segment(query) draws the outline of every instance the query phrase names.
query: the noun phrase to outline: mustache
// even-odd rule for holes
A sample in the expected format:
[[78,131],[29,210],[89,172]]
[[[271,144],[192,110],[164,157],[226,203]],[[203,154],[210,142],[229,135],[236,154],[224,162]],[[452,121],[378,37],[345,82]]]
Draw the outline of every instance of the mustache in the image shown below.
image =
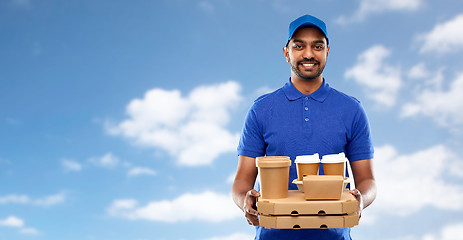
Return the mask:
[[313,58],[307,59],[309,58],[304,58],[304,59],[297,62],[297,64],[310,63],[317,63],[318,65],[319,61],[315,60],[315,58],[311,57]]

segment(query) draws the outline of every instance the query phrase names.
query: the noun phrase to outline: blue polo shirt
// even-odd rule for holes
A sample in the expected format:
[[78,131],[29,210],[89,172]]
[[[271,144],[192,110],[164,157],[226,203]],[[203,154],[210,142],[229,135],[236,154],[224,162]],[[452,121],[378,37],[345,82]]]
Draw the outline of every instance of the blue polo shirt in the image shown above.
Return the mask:
[[[290,182],[297,177],[296,168],[294,162],[297,155],[309,155],[317,153],[321,156],[344,152],[349,161],[353,161],[372,158],[374,153],[367,116],[358,100],[332,88],[324,81],[320,88],[310,95],[303,94],[296,89],[290,80],[281,88],[271,93],[259,97],[248,112],[238,147],[238,154],[254,158],[261,156],[289,156],[292,161],[288,183],[288,189],[294,190],[298,187]],[[267,229],[257,226],[256,239],[330,239],[350,239],[350,229],[299,229],[295,230]]]

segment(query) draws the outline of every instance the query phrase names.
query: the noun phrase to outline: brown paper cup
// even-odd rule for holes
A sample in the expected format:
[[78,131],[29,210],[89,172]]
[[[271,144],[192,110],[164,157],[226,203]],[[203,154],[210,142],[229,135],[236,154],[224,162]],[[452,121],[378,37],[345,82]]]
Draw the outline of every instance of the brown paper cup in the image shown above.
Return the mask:
[[295,160],[296,166],[297,171],[298,181],[302,181],[303,177],[307,175],[318,175],[319,164],[320,162],[319,155],[320,154],[316,153],[312,155],[305,155],[297,156]]
[[289,170],[291,163],[290,157],[280,156],[272,156],[270,157],[260,157],[256,158],[256,165],[258,168],[260,185],[260,189],[261,197],[264,199],[287,198],[288,194]]
[[296,163],[297,172],[298,180],[301,181],[302,181],[304,176],[309,175],[318,175],[319,165],[319,163]]
[[332,154],[323,156],[321,161],[323,165],[324,173],[326,175],[340,175],[344,177],[345,175],[346,164],[346,160],[345,156],[343,152],[342,152],[338,154]]
[[340,175],[344,177],[345,173],[345,162],[341,162],[337,163],[323,163],[324,174],[327,175]]

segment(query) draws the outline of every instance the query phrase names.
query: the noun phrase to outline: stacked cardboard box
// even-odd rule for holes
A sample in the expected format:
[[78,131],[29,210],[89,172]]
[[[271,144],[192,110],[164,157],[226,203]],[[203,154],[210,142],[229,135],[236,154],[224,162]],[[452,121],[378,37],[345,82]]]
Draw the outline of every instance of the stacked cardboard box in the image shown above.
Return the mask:
[[345,189],[342,193],[340,199],[336,200],[307,200],[303,192],[295,190],[289,190],[287,198],[271,199],[258,199],[257,206],[259,214],[259,225],[268,228],[290,229],[301,228],[339,228],[352,227],[359,224],[359,216],[357,212],[357,207],[358,203],[354,196]]
[[318,175],[319,159],[317,153],[313,156],[301,156],[296,159],[298,178],[293,181],[298,187],[298,191],[288,191],[287,186],[291,161],[288,156],[257,157],[256,162],[260,176],[261,196],[257,202],[257,209],[259,213],[259,225],[268,228],[290,229],[299,228],[339,228],[352,227],[359,224],[359,216],[357,212],[358,202],[355,198],[346,188],[349,179],[344,177],[345,167],[345,159],[343,154],[342,159],[338,153],[333,156],[328,155],[323,157],[322,161],[326,175]]

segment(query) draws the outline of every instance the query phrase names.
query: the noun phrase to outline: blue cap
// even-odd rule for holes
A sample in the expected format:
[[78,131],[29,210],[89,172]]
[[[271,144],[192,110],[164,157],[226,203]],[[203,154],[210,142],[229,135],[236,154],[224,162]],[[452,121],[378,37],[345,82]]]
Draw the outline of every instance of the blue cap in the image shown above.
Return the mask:
[[297,30],[303,27],[315,27],[319,29],[325,36],[327,40],[327,44],[329,44],[328,36],[325,23],[321,20],[313,16],[309,15],[304,15],[291,22],[289,26],[288,39],[288,43],[292,37]]

